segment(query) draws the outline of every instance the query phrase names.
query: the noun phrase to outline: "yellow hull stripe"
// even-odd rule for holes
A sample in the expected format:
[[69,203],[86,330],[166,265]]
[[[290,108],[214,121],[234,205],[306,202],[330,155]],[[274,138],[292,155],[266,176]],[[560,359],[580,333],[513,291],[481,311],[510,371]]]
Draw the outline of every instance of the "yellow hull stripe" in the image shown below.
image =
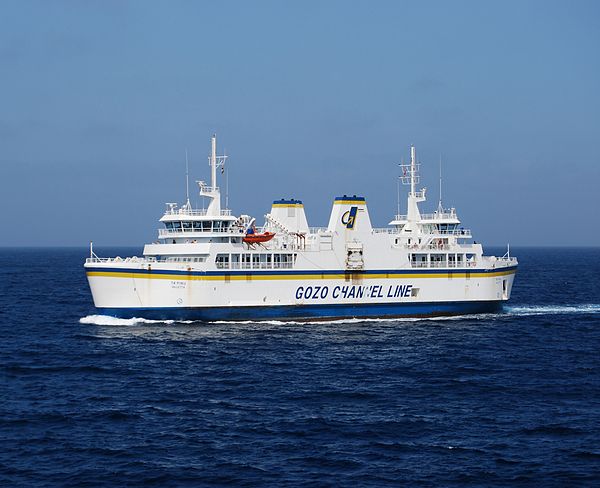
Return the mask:
[[[169,274],[155,273],[157,274],[139,273],[126,271],[122,272],[109,272],[93,271],[86,274],[89,277],[133,278],[138,279],[157,279],[181,281],[189,280],[196,281],[242,281],[265,280],[345,280],[348,275],[354,280],[393,279],[403,279],[440,278],[449,279],[451,274],[453,278],[467,278],[467,272],[446,272],[433,274],[399,273],[388,273],[363,275],[359,274],[322,274],[318,273],[286,275],[269,275],[255,274],[241,275],[237,274],[233,275],[191,275]],[[517,271],[510,270],[508,271],[500,271],[485,273],[469,273],[469,278],[487,278],[512,275]]]

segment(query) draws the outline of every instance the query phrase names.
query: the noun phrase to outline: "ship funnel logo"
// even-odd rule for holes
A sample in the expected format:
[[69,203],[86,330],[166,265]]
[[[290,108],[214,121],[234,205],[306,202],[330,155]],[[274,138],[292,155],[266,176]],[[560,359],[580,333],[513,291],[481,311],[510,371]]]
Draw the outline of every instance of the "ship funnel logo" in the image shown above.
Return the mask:
[[341,222],[345,225],[347,229],[353,229],[356,221],[357,211],[358,211],[358,207],[354,206],[352,207],[351,207],[349,211],[347,211],[343,214],[341,218]]

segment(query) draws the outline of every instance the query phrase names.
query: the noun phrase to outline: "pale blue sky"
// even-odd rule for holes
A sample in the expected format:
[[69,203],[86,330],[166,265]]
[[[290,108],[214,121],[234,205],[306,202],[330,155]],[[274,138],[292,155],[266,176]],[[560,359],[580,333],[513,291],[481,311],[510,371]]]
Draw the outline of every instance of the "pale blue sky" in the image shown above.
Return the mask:
[[475,240],[491,245],[600,245],[600,220],[596,211],[600,189],[600,2],[590,1],[418,1],[304,1],[300,2],[100,1],[1,1],[0,8],[0,202],[5,212],[0,245],[85,245],[91,240],[100,245],[139,245],[154,239],[165,201],[184,201],[184,149],[189,148],[192,179],[208,179],[209,137],[214,130],[230,157],[230,202],[234,212],[263,217],[276,197],[303,199],[311,225],[326,225],[333,196],[344,193],[365,195],[375,225],[384,226],[396,211],[396,163],[408,156],[408,145],[414,142],[423,165],[423,183],[431,191],[427,209],[436,207],[439,153],[444,159],[444,203],[456,207],[465,227],[473,228]]

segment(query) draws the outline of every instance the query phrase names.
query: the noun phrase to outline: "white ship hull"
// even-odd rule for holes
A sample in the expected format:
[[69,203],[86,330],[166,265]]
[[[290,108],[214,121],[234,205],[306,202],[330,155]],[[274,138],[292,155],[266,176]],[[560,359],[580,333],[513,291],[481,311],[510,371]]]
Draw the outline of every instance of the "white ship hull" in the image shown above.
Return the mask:
[[112,262],[110,266],[92,265],[86,269],[95,304],[101,313],[123,317],[141,317],[162,319],[218,320],[273,319],[299,319],[359,317],[409,317],[491,312],[501,309],[502,303],[509,299],[516,270],[516,266],[485,269],[443,269],[379,270],[347,273],[342,270],[287,270],[210,272],[153,267],[150,271],[146,268],[117,267]]

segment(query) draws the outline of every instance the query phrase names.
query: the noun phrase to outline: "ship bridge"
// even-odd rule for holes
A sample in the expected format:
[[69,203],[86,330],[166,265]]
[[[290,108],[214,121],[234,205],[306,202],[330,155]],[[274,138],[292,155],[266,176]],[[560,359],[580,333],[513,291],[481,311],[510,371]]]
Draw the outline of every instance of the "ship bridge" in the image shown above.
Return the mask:
[[165,226],[158,229],[158,240],[151,244],[147,244],[144,249],[144,254],[149,256],[170,255],[175,256],[208,255],[211,244],[240,244],[249,219],[232,215],[231,209],[221,209],[220,189],[217,185],[217,168],[223,169],[227,156],[217,156],[216,147],[216,135],[211,137],[211,153],[208,159],[211,170],[211,181],[210,185],[202,181],[197,181],[200,196],[210,199],[208,207],[201,209],[192,208],[188,195],[187,202],[181,206],[176,203],[166,203],[167,209],[159,221]]

